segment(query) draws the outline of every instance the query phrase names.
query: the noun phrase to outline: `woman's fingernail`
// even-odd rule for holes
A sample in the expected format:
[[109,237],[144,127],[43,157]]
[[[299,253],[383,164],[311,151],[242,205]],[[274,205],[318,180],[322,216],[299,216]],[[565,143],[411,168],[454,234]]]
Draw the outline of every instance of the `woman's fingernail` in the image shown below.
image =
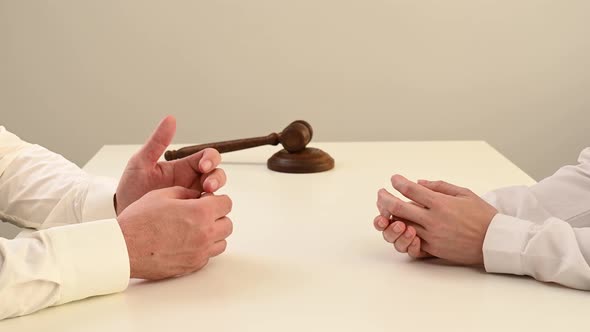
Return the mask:
[[387,226],[387,222],[383,219],[381,219],[378,221],[378,225],[382,228],[385,228]]
[[402,231],[402,228],[400,224],[396,224],[394,227],[394,232],[399,233]]
[[406,231],[404,235],[406,238],[411,238],[413,235],[411,232],[407,231]]

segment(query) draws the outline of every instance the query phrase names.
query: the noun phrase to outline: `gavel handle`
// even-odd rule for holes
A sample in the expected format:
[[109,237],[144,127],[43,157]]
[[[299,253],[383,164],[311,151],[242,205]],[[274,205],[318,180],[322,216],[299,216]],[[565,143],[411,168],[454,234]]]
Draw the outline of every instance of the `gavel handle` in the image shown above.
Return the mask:
[[180,159],[198,152],[207,148],[214,148],[220,153],[236,151],[266,145],[278,145],[280,142],[280,135],[276,133],[273,133],[266,136],[243,139],[239,139],[227,141],[197,145],[184,147],[178,150],[170,150],[165,152],[165,160],[171,160]]

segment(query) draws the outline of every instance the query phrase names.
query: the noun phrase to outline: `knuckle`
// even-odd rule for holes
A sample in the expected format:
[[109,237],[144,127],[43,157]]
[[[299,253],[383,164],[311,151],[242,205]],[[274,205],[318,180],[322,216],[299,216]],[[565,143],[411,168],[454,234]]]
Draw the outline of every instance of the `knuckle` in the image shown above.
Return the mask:
[[175,192],[173,193],[178,194],[185,192],[187,189],[181,186],[177,186],[179,185],[175,186],[174,186],[170,188],[171,192]]
[[406,253],[407,251],[407,247],[402,244],[401,241],[397,241],[394,243],[394,247],[398,252],[402,253]]
[[212,218],[212,210],[209,204],[195,204],[194,207],[194,211],[195,215],[203,219],[208,220]]
[[204,267],[208,264],[209,260],[209,258],[210,257],[206,256],[202,258],[198,264],[198,268],[200,269]]
[[202,268],[202,263],[205,258],[204,254],[199,253],[195,253],[188,258],[186,263],[189,270],[191,271]]
[[206,226],[205,230],[205,234],[207,238],[208,239],[213,238],[214,234],[216,233],[216,229],[215,225],[211,224],[210,224]]
[[184,271],[183,270],[181,274],[183,274],[188,271],[186,270],[191,270],[198,265],[199,262],[201,258],[199,253],[196,251],[194,251],[184,257],[183,264],[182,266]]
[[206,232],[199,230],[197,231],[196,231],[193,237],[194,244],[198,247],[201,247],[207,244],[209,239],[208,233],[207,235]]
[[435,204],[436,198],[431,195],[426,195],[423,199],[423,204],[420,204],[428,208],[432,207]]
[[191,268],[197,267],[200,263],[202,259],[202,255],[198,253],[194,253],[196,254],[191,255],[188,263],[190,264]]
[[230,236],[233,232],[233,222],[228,218],[229,221],[228,226],[228,231],[227,236]]
[[227,248],[227,241],[224,240],[220,242],[220,246],[221,248],[219,253],[224,253]]
[[389,195],[389,193],[384,189],[379,189],[377,197],[378,197],[378,201],[382,201],[386,199]]
[[412,191],[411,187],[404,183],[399,183],[395,185],[395,189],[399,192],[405,196],[406,195],[412,194],[411,189]]
[[228,213],[232,211],[233,207],[233,202],[229,196],[225,195],[221,196],[223,197],[224,202],[227,206]]
[[412,186],[404,184],[400,188],[400,192],[405,196],[412,196],[416,194],[415,188]]
[[437,208],[441,206],[441,200],[439,195],[435,195],[435,196],[430,197],[428,201],[429,205],[429,207],[432,207]]
[[440,257],[440,249],[435,245],[432,245],[428,246],[428,252],[432,255],[438,257]]
[[390,204],[390,211],[393,215],[400,216],[402,212],[403,208],[401,201],[397,200],[393,200]]
[[446,183],[444,181],[438,180],[437,181],[433,181],[431,184],[434,189],[439,189],[445,185]]

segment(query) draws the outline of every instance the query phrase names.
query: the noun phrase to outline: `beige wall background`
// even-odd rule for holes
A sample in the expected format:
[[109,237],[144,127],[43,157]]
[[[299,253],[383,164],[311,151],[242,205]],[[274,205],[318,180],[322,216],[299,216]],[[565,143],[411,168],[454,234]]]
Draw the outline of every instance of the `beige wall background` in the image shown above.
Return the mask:
[[46,146],[82,165],[104,144],[141,143],[164,114],[175,114],[179,121],[176,143],[201,142],[267,134],[281,129],[293,119],[306,119],[315,126],[315,140],[486,140],[536,179],[548,176],[561,165],[575,162],[578,152],[590,143],[590,1],[521,0],[517,1],[401,0],[247,0],[185,1],[111,0],[0,0],[0,123],[23,138]]

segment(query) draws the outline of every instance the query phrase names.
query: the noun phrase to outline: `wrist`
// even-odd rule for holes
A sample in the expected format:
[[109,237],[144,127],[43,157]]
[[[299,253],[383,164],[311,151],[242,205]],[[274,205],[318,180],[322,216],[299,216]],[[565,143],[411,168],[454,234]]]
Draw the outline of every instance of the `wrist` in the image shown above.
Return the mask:
[[129,263],[130,278],[134,278],[135,274],[135,266],[134,259],[136,248],[135,242],[129,227],[128,223],[123,222],[117,217],[117,221],[124,239],[126,245]]

